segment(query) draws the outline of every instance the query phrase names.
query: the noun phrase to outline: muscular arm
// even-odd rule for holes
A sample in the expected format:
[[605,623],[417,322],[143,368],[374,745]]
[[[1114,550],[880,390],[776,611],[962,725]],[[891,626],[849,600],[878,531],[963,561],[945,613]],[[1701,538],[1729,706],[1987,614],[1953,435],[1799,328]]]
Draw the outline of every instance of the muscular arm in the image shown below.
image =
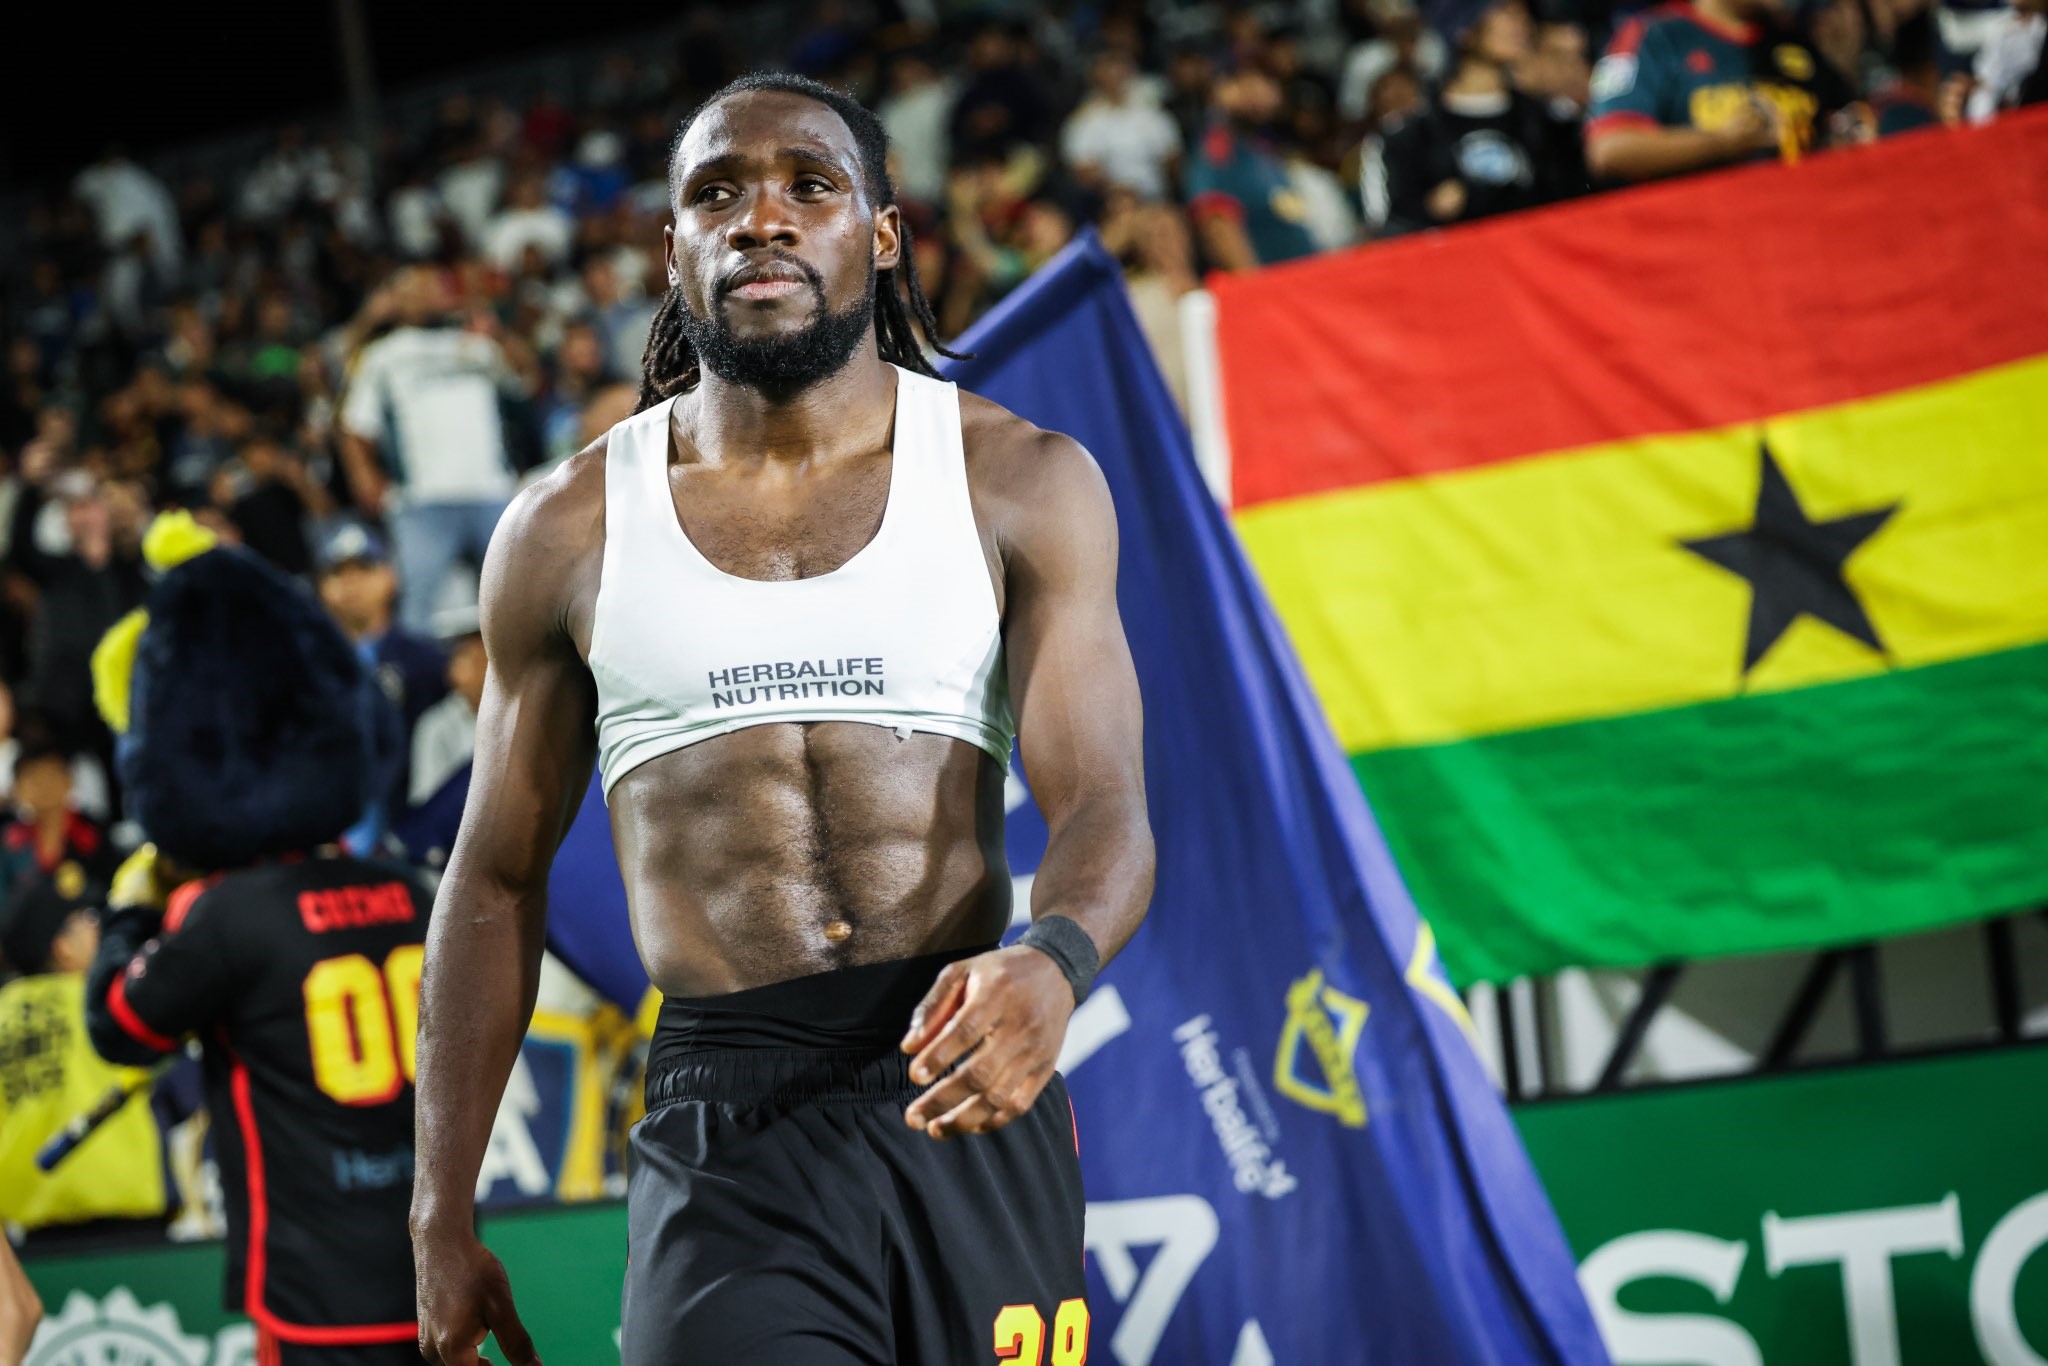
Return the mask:
[[422,1346],[431,1361],[469,1362],[484,1327],[494,1328],[514,1362],[531,1359],[496,1263],[473,1242],[474,1187],[498,1103],[533,1009],[542,949],[548,868],[586,789],[593,762],[594,686],[569,630],[601,541],[601,456],[587,451],[516,499],[493,537],[484,568],[480,608],[489,668],[480,706],[471,790],[428,934],[417,1040],[416,1169],[412,1222],[420,1272]]
[[1054,914],[1070,917],[1090,933],[1105,963],[1127,942],[1143,918],[1152,888],[1154,857],[1143,784],[1142,711],[1137,680],[1116,604],[1117,527],[1106,484],[1090,456],[1070,439],[1047,434],[1039,443],[1044,478],[1041,500],[1025,507],[1006,543],[1006,653],[1022,751],[1035,798],[1049,826],[1049,842],[1031,890],[1033,918]]
[[[1005,643],[1024,759],[1051,837],[1033,884],[1032,918],[1060,915],[1079,923],[1106,962],[1128,941],[1142,919],[1152,891],[1154,854],[1143,787],[1141,704],[1115,597],[1117,533],[1107,486],[1090,456],[1069,438],[1026,428],[1026,447],[1009,465],[1022,478],[994,499],[1005,574]],[[1067,980],[1050,958],[1033,947],[1014,946],[948,966],[916,1013],[903,1047],[914,1053],[913,1080],[935,1083],[907,1109],[906,1121],[936,1137],[995,1129],[1028,1108],[1050,1078],[1075,1001]]]

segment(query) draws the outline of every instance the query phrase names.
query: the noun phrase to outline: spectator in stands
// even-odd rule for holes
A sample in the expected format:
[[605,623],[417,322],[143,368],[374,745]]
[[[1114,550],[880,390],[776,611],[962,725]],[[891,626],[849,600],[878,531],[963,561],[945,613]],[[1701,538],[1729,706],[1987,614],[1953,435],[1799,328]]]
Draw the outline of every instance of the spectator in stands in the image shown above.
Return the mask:
[[[98,922],[91,903],[82,896],[64,897],[47,884],[29,895],[11,896],[0,910],[0,961],[21,975],[0,985],[0,1219],[25,1231],[24,1245],[48,1248],[85,1234],[162,1227],[168,1201],[160,1134],[145,1094],[139,1094],[47,1175],[35,1167],[36,1155],[70,1120],[94,1107],[111,1089],[140,1080],[137,1070],[112,1066],[99,1058],[86,1036],[84,974],[99,944]],[[0,1361],[22,1361],[0,1344]]]
[[1041,145],[1049,142],[1055,124],[1051,98],[1039,76],[1022,62],[1020,51],[1021,36],[1010,23],[992,21],[983,23],[973,34],[966,55],[970,74],[955,103],[949,126],[949,146],[955,160],[968,163],[1006,155],[1016,145]]
[[182,235],[176,205],[165,185],[155,176],[128,158],[124,148],[110,148],[100,161],[79,174],[73,185],[74,194],[90,206],[103,244],[110,250],[118,250],[135,240],[138,233],[144,233],[153,265],[167,276],[176,273],[182,257]]
[[942,326],[950,331],[963,328],[969,318],[1020,284],[1071,239],[1074,224],[1066,212],[1048,200],[1033,197],[1044,161],[1031,149],[1023,149],[1007,160],[990,160],[954,172],[948,186],[948,224],[955,248],[952,273],[939,309]]
[[423,713],[412,735],[408,806],[394,824],[392,831],[412,862],[434,870],[444,866],[459,827],[469,788],[477,720],[486,671],[485,653],[475,608],[445,611],[438,620],[442,647],[448,651],[448,694]]
[[1355,124],[1369,121],[1373,112],[1373,92],[1385,76],[1398,68],[1411,72],[1424,85],[1440,78],[1449,65],[1450,53],[1441,36],[1425,26],[1413,0],[1366,0],[1362,6],[1368,18],[1371,35],[1355,45],[1346,56],[1338,83],[1337,102],[1340,116]]
[[301,458],[270,437],[261,434],[243,445],[235,465],[223,473],[224,491],[214,501],[224,509],[241,542],[290,574],[307,575],[312,567],[308,533],[311,520],[329,515],[333,508],[326,490],[311,478]]
[[493,153],[481,115],[464,96],[456,96],[443,103],[441,140],[446,148],[436,182],[437,196],[469,244],[480,242],[501,194],[504,176],[502,161]]
[[1776,0],[1684,0],[1635,17],[1622,27],[1593,73],[1591,116],[1586,126],[1587,161],[1594,175],[1608,180],[1639,181],[1775,156],[1791,161],[1818,145],[1827,117],[1853,100],[1853,92],[1811,46],[1784,28],[1785,13]]
[[525,174],[513,182],[507,204],[494,215],[484,232],[483,249],[487,258],[502,271],[513,272],[530,249],[536,250],[549,269],[567,260],[575,238],[575,224],[568,214],[547,200],[545,183],[539,175]]
[[1892,81],[1873,92],[1865,108],[1866,136],[1882,138],[1941,123],[1939,110],[1943,72],[1943,47],[1933,7],[1929,4],[1899,22],[1892,36],[1890,65],[1895,74]]
[[400,160],[393,177],[395,186],[386,205],[386,222],[391,241],[405,260],[423,261],[440,255],[460,231],[442,199],[424,158],[408,157]]
[[1123,264],[1130,302],[1169,388],[1185,414],[1187,407],[1187,379],[1179,316],[1179,300],[1201,286],[1195,267],[1193,243],[1184,216],[1169,204],[1144,203],[1128,190],[1112,189],[1106,197],[1099,229],[1104,246]]
[[955,97],[953,84],[943,77],[925,48],[911,47],[894,55],[887,74],[889,92],[875,108],[888,135],[900,169],[895,181],[900,195],[933,206],[943,201],[948,157],[948,124]]
[[1527,95],[1514,87],[1513,74],[1533,53],[1533,22],[1522,0],[1477,0],[1444,8],[1445,38],[1458,56],[1451,77],[1420,112],[1399,121],[1368,147],[1362,196],[1376,233],[1392,235],[1477,219],[1559,200],[1584,188],[1576,112]]
[[583,302],[576,310],[594,331],[598,339],[605,368],[612,376],[637,376],[657,303],[636,287],[629,293],[623,286],[616,261],[610,254],[594,253],[585,264],[581,276]]
[[1306,256],[1315,250],[1301,197],[1291,183],[1286,164],[1272,142],[1272,131],[1281,112],[1280,91],[1270,75],[1248,64],[1219,77],[1212,88],[1212,119],[1192,154],[1186,177],[1187,202],[1205,255],[1219,269],[1235,271]]
[[566,327],[557,349],[551,382],[540,404],[540,420],[545,458],[552,463],[565,458],[583,448],[583,413],[607,379],[606,357],[594,326],[579,321]]
[[1206,127],[1211,114],[1211,92],[1216,76],[1216,65],[1206,52],[1194,46],[1181,46],[1173,50],[1168,59],[1166,90],[1161,106],[1174,118],[1183,148],[1195,144]]
[[2048,48],[2048,0],[2012,0],[1996,24],[1988,27],[1983,44],[1977,51],[1965,108],[1970,123],[1988,123],[1999,111],[2048,98],[2048,60],[2044,60],[2044,48]]
[[57,482],[56,499],[62,509],[63,549],[41,561],[38,598],[27,642],[28,655],[24,701],[50,723],[55,740],[70,749],[92,753],[104,767],[111,767],[112,741],[91,702],[90,655],[107,629],[141,601],[145,591],[136,528],[118,526],[114,498],[84,470],[71,470]]
[[1316,161],[1334,154],[1337,129],[1337,87],[1309,64],[1300,29],[1287,25],[1266,35],[1266,46],[1260,55],[1260,65],[1280,88],[1280,109],[1286,110],[1286,142]]
[[477,717],[485,679],[486,663],[477,610],[459,609],[444,613],[438,623],[441,646],[448,654],[445,676],[448,693],[421,715],[412,733],[408,802],[413,807],[423,805],[468,766],[474,753]]
[[500,407],[502,395],[518,392],[519,384],[500,345],[490,337],[454,325],[455,300],[439,276],[421,267],[401,272],[392,294],[401,325],[363,349],[351,377],[342,412],[342,448],[348,480],[357,505],[372,517],[388,511],[396,545],[402,595],[401,620],[415,630],[429,622],[447,575],[460,557],[480,566],[490,536],[517,481]]
[[[34,716],[18,716],[12,688],[0,681],[0,807],[13,805],[16,768],[22,754],[39,752],[53,747],[47,726]],[[106,774],[91,756],[80,754],[72,757],[70,805],[89,820],[102,825],[113,816]],[[0,872],[0,891],[4,891],[6,876]]]
[[1061,157],[1081,182],[1098,193],[1111,186],[1129,189],[1143,200],[1160,200],[1170,196],[1170,177],[1181,148],[1179,131],[1170,115],[1142,93],[1136,82],[1136,67],[1126,53],[1111,48],[1096,55],[1089,67],[1089,93],[1068,120],[1061,136]]
[[345,521],[331,532],[320,547],[318,592],[329,614],[347,636],[399,717],[397,740],[399,760],[384,815],[402,810],[409,791],[408,764],[414,729],[422,715],[447,693],[445,656],[431,638],[413,632],[394,619],[394,604],[399,591],[385,546],[375,533],[355,521]]
[[1539,25],[1535,49],[1516,71],[1516,86],[1531,96],[1570,106],[1576,117],[1582,118],[1590,101],[1591,64],[1588,55],[1588,36],[1586,30],[1574,22],[1544,22]]
[[33,902],[47,909],[58,903],[71,909],[91,907],[105,894],[119,860],[104,828],[80,811],[73,797],[72,756],[53,740],[24,747],[16,758],[12,799],[16,817],[0,831],[0,894],[8,905]]

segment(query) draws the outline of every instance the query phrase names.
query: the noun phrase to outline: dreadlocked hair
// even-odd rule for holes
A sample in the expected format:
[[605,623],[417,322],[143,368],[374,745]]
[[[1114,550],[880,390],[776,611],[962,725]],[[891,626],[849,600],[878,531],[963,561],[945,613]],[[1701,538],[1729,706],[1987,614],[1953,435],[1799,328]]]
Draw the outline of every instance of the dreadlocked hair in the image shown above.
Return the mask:
[[[816,101],[836,112],[853,135],[859,157],[862,182],[872,210],[894,205],[897,199],[887,168],[887,135],[876,115],[848,94],[808,78],[788,73],[756,72],[738,78],[703,101],[682,120],[669,150],[671,199],[678,188],[674,182],[676,155],[694,122],[706,109],[733,95],[760,91],[796,94]],[[899,265],[877,272],[873,319],[881,358],[932,378],[938,377],[917,338],[918,327],[938,354],[955,360],[972,358],[938,343],[938,321],[919,278],[909,225],[899,221]],[[687,388],[699,364],[682,326],[686,306],[677,287],[668,290],[651,321],[636,411],[643,411]]]

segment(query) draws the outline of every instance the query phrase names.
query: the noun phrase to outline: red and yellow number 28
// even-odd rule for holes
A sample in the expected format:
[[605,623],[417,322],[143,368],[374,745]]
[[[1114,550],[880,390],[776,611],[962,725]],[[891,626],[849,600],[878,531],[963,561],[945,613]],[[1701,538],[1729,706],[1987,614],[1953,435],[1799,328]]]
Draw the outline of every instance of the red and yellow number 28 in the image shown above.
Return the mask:
[[419,989],[424,948],[420,945],[405,945],[393,950],[380,967],[361,953],[330,958],[315,964],[304,980],[303,991],[314,1079],[321,1092],[346,1105],[377,1105],[393,1100],[414,1076]]
[[[1029,1366],[1043,1366],[1047,1332],[1045,1320],[1036,1306],[1028,1303],[1003,1306],[994,1323],[994,1348],[997,1361],[1025,1363]],[[1051,1332],[1051,1366],[1084,1366],[1087,1361],[1090,1315],[1085,1300],[1076,1298],[1059,1303]]]

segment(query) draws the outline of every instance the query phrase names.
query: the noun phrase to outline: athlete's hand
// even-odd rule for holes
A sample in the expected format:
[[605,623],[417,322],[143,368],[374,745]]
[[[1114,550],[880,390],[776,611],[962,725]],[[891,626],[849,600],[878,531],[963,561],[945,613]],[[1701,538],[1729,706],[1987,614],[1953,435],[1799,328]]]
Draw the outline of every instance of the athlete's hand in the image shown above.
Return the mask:
[[906,1123],[936,1138],[993,1131],[1028,1110],[1052,1075],[1075,1002],[1070,984],[1051,957],[1035,948],[1015,945],[948,964],[915,1011],[901,1049],[916,1056],[911,1065],[912,1080],[929,1088],[906,1109]]
[[414,1233],[419,1348],[425,1361],[441,1366],[478,1366],[478,1350],[487,1333],[495,1333],[510,1366],[541,1366],[536,1351],[514,1308],[508,1277],[499,1259],[485,1248],[468,1227],[448,1234]]

